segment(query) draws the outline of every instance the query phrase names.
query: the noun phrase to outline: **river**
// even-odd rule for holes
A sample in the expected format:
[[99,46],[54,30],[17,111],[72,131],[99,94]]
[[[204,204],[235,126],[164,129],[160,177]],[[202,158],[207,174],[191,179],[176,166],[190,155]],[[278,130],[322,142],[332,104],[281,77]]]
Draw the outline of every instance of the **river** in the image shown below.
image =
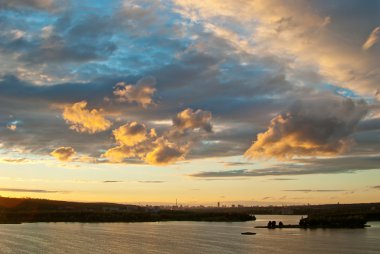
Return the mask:
[[[294,229],[279,229],[271,230],[253,228],[259,225],[266,225],[269,220],[281,221],[285,224],[293,224],[298,223],[300,216],[289,215],[285,216],[265,215],[258,215],[256,221],[227,223],[217,222],[171,222],[137,223],[29,223],[16,225],[8,224],[0,225],[0,253],[32,254],[71,253],[79,254],[88,253],[178,253],[182,254],[191,253],[278,253],[284,254],[307,253],[380,253],[380,222],[370,222],[371,227],[363,229],[318,229],[314,230]],[[247,231],[256,232],[256,235],[240,235]]]

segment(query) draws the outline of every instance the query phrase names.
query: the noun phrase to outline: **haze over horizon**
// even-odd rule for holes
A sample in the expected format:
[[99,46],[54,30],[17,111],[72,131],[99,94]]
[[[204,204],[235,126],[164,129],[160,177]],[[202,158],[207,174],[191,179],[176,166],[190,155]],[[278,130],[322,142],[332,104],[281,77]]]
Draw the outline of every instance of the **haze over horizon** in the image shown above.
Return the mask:
[[0,196],[26,197],[89,202],[111,202],[137,204],[173,204],[177,198],[181,204],[306,204],[379,202],[380,186],[380,1],[349,0],[345,1],[257,0],[242,1],[224,0],[193,1],[185,0],[151,1],[145,0],[85,1],[61,0],[3,0],[0,6]]

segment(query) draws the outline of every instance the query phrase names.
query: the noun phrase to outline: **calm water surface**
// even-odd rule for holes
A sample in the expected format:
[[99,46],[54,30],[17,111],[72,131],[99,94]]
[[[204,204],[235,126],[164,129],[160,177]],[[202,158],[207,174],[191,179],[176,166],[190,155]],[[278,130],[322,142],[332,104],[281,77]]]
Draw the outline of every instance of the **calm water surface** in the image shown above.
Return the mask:
[[[297,253],[380,253],[380,222],[369,222],[372,227],[364,229],[324,229],[313,230],[291,229],[281,229],[271,230],[253,228],[258,225],[266,225],[268,220],[282,221],[286,224],[297,224],[301,216],[288,216],[258,215],[256,222],[228,223],[189,222],[132,223],[112,223],[94,224],[72,223],[38,223],[15,225],[0,225],[0,253],[42,253],[73,253],[77,254],[88,253],[184,253],[280,253],[284,254]],[[246,236],[239,234],[246,231],[253,231],[258,235]]]

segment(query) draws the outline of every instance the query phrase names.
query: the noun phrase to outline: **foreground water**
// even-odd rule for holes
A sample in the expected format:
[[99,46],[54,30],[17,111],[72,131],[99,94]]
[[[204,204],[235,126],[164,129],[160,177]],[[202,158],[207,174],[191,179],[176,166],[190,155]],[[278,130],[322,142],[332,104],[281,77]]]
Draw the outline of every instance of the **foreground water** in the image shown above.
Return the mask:
[[[282,221],[286,224],[297,224],[301,216],[288,216],[258,215],[255,222],[222,223],[194,222],[129,223],[106,223],[94,224],[72,223],[37,223],[14,225],[0,225],[0,253],[39,253],[74,253],[78,254],[87,253],[184,253],[280,253],[285,254],[298,253],[380,253],[380,222],[374,222],[368,223],[373,227],[362,229],[320,229],[314,230],[292,229],[281,229],[271,230],[253,228],[259,225],[266,225],[268,220]],[[258,234],[251,236],[246,236],[239,234],[246,231],[252,231]]]

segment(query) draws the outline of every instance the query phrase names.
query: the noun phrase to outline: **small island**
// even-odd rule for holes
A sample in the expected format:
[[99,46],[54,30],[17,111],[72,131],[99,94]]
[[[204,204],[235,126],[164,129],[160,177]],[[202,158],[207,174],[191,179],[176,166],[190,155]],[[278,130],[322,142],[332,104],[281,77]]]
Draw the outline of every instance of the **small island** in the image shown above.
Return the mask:
[[367,221],[363,215],[345,214],[312,214],[305,218],[301,218],[298,225],[285,225],[280,221],[277,225],[276,221],[269,221],[267,226],[258,226],[255,228],[266,228],[270,229],[283,228],[301,228],[305,229],[326,228],[360,228],[369,227],[366,225]]

